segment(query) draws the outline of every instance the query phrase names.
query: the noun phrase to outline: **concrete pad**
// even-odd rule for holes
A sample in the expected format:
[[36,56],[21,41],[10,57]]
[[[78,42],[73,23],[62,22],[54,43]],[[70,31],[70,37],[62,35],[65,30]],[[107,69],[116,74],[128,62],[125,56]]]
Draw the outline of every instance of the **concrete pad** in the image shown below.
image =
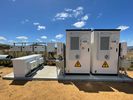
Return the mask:
[[[112,76],[108,75],[90,75],[92,74],[88,75],[65,75],[61,74],[61,73],[60,69],[57,69],[56,66],[43,66],[43,68],[37,71],[34,75],[35,76],[21,78],[21,80],[78,80],[93,81],[105,81],[120,82],[133,82],[133,79],[127,76],[123,75]],[[18,78],[14,78],[14,76],[13,72],[9,74],[4,76],[3,79],[16,79]]]
[[37,74],[33,76],[33,79],[58,79],[57,72],[57,68],[54,66],[44,66],[42,70],[40,70],[36,73]]
[[53,80],[56,79],[57,80],[58,79],[57,75],[59,74],[56,74],[60,71],[58,69],[58,72],[56,66],[43,66],[43,68],[37,71],[33,76],[29,77],[20,78],[16,78],[14,77],[14,73],[13,72],[4,76],[3,75],[3,79],[14,79],[27,80],[35,80],[38,79],[36,80],[41,79],[39,80],[44,79],[49,79]]
[[60,78],[58,79],[69,80],[83,80],[87,81],[85,80],[90,81],[98,81],[102,82],[106,81],[110,82],[108,81],[115,82],[133,82],[133,79],[123,75],[121,76],[115,76],[105,75],[107,76],[103,75],[98,76],[100,75],[96,76],[98,75],[77,75],[79,76],[74,75],[68,76],[69,75],[62,77],[64,78]]
[[3,79],[7,79],[12,80],[14,79],[14,73],[12,71],[11,73],[4,76],[3,75]]

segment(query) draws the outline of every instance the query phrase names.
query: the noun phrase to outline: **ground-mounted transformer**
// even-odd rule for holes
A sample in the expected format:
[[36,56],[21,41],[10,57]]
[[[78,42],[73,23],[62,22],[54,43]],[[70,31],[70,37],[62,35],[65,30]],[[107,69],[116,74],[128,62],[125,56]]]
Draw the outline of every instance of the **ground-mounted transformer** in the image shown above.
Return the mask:
[[31,45],[27,46],[22,46],[22,51],[31,51],[32,53],[33,49],[33,46]]
[[37,45],[39,46],[34,46],[34,52],[37,52],[44,51],[42,52],[46,51],[46,46],[44,45]]
[[91,63],[92,61],[91,69],[91,73],[96,74],[118,74],[118,62],[119,56],[118,58],[119,50],[119,46],[120,30],[118,29],[94,29],[91,35],[92,35],[91,38],[92,42],[91,40],[91,46],[92,50],[91,55]]
[[122,58],[126,56],[127,54],[127,42],[122,42],[119,44],[120,48],[119,46],[120,50],[120,57],[122,57]]
[[119,46],[120,30],[118,29],[92,29],[94,30],[86,29],[69,29],[67,30],[66,31],[66,64],[65,73],[75,73],[79,74],[80,73],[85,74],[89,74],[90,72],[93,74],[118,74],[118,72]]
[[91,30],[89,29],[67,29],[66,32],[66,64],[65,73],[68,74],[90,74],[90,61],[91,57],[90,59],[91,53]]
[[22,46],[10,46],[10,51],[22,51]]
[[64,59],[64,50],[65,48],[64,43],[61,42],[57,42],[57,54],[58,56],[62,56]]
[[47,52],[55,52],[55,43],[51,42],[52,43],[47,43]]

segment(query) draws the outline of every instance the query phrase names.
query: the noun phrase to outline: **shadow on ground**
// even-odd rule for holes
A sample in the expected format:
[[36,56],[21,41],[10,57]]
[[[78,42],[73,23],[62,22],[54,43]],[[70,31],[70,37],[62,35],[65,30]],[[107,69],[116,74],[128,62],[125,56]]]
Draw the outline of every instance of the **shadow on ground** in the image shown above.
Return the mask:
[[23,80],[24,81],[21,80],[14,80],[9,84],[12,85],[18,85],[23,86],[29,81]]
[[92,93],[107,92],[114,92],[114,90],[112,89],[118,90],[116,91],[123,92],[129,94],[133,94],[133,89],[132,85],[133,87],[133,82],[129,82],[128,84],[128,82],[124,83],[116,82],[95,82],[81,81],[58,81],[59,83],[63,83],[65,85],[71,85],[69,84],[74,85],[79,89],[79,91],[89,92],[87,93]]

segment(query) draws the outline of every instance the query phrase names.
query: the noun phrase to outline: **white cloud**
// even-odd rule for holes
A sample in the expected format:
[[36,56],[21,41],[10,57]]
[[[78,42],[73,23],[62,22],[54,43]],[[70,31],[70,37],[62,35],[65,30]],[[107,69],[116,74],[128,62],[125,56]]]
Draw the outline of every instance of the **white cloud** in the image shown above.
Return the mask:
[[32,24],[34,25],[37,26],[35,25],[40,25],[40,23],[36,22]]
[[17,41],[12,40],[8,40],[9,43],[15,43]]
[[53,20],[55,21],[56,20],[65,20],[66,18],[70,18],[75,17],[76,18],[81,15],[83,14],[83,7],[79,6],[81,7],[77,7],[76,9],[65,8],[64,11],[61,12],[56,14]]
[[46,28],[46,27],[42,25],[38,25],[37,28],[37,30],[45,30]]
[[40,39],[35,39],[39,42],[44,42]]
[[55,20],[64,20],[69,17],[71,17],[71,14],[64,12],[60,12],[62,13],[57,13],[55,17]]
[[83,21],[79,21],[73,24],[73,26],[77,27],[75,28],[80,28],[84,26],[85,26],[86,22]]
[[6,41],[7,39],[5,37],[1,36],[0,37],[0,41]]
[[60,39],[63,38],[64,35],[63,34],[59,34],[55,36],[56,39]]
[[47,36],[41,36],[42,39],[47,39]]
[[10,44],[13,45],[11,44],[18,42],[14,40],[8,40],[8,44]]
[[85,21],[88,20],[88,15],[86,15],[82,17],[81,20]]
[[25,36],[19,36],[15,38],[18,38],[16,39],[23,40],[27,40],[29,38]]
[[74,17],[78,17],[78,16],[83,14],[83,7],[79,6],[81,7],[77,7],[77,8],[73,10],[73,13]]
[[60,13],[56,13],[58,14],[54,17],[59,17],[63,18],[68,17],[68,13],[62,12]]
[[56,42],[56,40],[55,39],[51,39],[52,42]]
[[30,22],[29,21],[29,19],[26,19],[20,22],[23,24]]
[[77,22],[72,25],[76,27],[76,28],[80,28],[84,26],[85,26],[86,22],[88,19],[89,18],[87,14],[83,16],[79,19],[78,20]]
[[122,26],[118,26],[117,29],[121,29],[121,31],[127,30],[127,29],[131,27],[124,25],[120,25]]
[[83,10],[83,7],[80,6],[75,9],[77,10]]
[[46,28],[46,26],[42,25],[38,22],[34,22],[33,25],[37,27],[37,30],[45,30]]
[[68,8],[63,9],[67,12],[69,12],[73,10],[69,8]]

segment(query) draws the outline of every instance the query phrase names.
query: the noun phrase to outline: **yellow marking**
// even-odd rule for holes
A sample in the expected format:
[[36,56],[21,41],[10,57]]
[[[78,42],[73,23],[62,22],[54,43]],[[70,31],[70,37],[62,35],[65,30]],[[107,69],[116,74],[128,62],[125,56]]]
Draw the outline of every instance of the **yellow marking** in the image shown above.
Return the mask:
[[104,68],[108,68],[109,66],[107,62],[105,60],[102,66]]
[[81,65],[79,61],[77,61],[75,65],[75,67],[81,67]]

